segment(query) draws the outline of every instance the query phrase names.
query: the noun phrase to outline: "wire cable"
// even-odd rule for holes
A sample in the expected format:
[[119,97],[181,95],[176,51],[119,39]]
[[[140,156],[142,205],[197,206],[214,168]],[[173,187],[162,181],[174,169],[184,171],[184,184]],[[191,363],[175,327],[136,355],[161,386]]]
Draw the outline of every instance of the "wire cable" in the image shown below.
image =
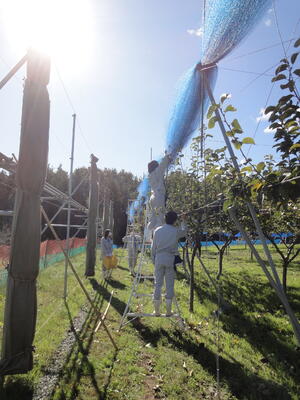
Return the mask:
[[[282,45],[282,42],[278,42],[278,43],[273,44],[256,50],[240,55],[230,58],[226,59],[226,61],[232,61],[240,58],[247,57],[250,55],[252,55],[263,51],[268,50],[275,47]],[[289,46],[295,38],[293,36],[293,38],[283,41],[283,43],[289,43]],[[300,18],[298,22],[299,24],[300,20]]]
[[86,146],[86,147],[90,154],[93,152],[87,141],[87,140],[83,132],[80,122],[78,118],[78,113],[77,113],[73,103],[67,89],[65,84],[59,71],[56,63],[54,63],[57,74],[63,88],[65,94],[73,113],[77,115],[77,120],[76,120],[78,128],[79,128],[79,132]]
[[278,34],[280,39],[281,44],[285,58],[287,58],[287,53],[284,45],[283,40],[279,26],[279,22],[278,21],[276,9],[274,0],[272,0],[273,10],[276,25]]
[[243,73],[256,75],[261,76],[266,75],[264,76],[268,76],[270,77],[274,75],[270,74],[264,73],[263,74],[259,72],[248,71],[237,69],[230,68],[224,67],[219,67],[219,69],[224,70],[236,72],[239,72]]
[[[269,100],[271,96],[275,83],[274,81],[272,84],[266,100],[265,102],[264,109],[265,110],[269,102]],[[257,123],[256,128],[252,137],[255,138],[262,120],[263,119],[259,118]],[[248,149],[246,154],[248,158],[248,156],[250,151],[253,145],[251,143]]]
[[240,90],[240,94],[241,93],[244,91],[250,86],[257,80],[261,77],[267,74],[265,73],[267,72],[274,68],[278,66],[279,62],[277,62],[277,63],[268,68],[251,81],[245,86]]

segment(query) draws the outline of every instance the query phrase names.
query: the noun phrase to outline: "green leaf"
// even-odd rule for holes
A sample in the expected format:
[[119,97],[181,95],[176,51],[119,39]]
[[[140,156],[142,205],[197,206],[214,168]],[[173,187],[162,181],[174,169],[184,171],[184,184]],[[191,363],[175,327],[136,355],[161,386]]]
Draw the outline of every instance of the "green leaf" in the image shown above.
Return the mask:
[[300,69],[297,69],[293,71],[293,73],[300,77]]
[[255,142],[253,138],[251,137],[246,137],[242,139],[242,143],[245,144],[255,144]]
[[285,58],[284,58],[279,61],[282,63],[286,63],[287,65],[289,61]]
[[241,170],[241,172],[252,172],[253,168],[250,166],[245,166],[247,167],[243,167]]
[[282,104],[286,103],[294,96],[292,95],[287,95],[285,96],[284,96],[279,99],[279,104],[280,102],[282,107]]
[[282,64],[276,69],[275,73],[276,75],[281,72],[287,69],[288,65],[289,64]]
[[286,89],[288,88],[293,89],[294,86],[293,81],[290,81],[285,84],[281,84],[280,87],[282,89]]
[[281,120],[283,121],[283,120],[288,118],[289,117],[293,116],[294,114],[293,110],[289,109],[283,113],[280,117]]
[[256,167],[257,171],[260,172],[265,168],[265,163],[263,162],[261,162],[257,164]]
[[272,78],[272,82],[278,81],[283,79],[287,79],[286,75],[282,74],[279,74]]
[[300,133],[299,128],[298,126],[296,126],[288,128],[288,131],[289,135],[293,135],[291,134],[295,135],[295,133],[298,137]]
[[223,206],[223,211],[226,212],[231,205],[231,201],[232,200],[228,199],[224,201]]
[[269,114],[269,113],[274,111],[276,108],[275,106],[269,106],[265,109],[264,113],[265,115]]
[[214,104],[210,106],[207,113],[207,118],[210,119],[215,111],[218,107],[218,105],[216,104]]
[[300,38],[299,39],[298,38],[294,44],[294,47],[296,47],[300,46]]
[[242,146],[242,142],[239,141],[234,139],[233,141],[232,139],[232,143],[237,150],[240,150]]
[[255,183],[252,187],[253,190],[258,190],[263,184],[260,182],[256,182],[258,183]]
[[300,143],[295,143],[297,144],[293,144],[290,148],[289,151],[291,151],[297,148],[300,148]]
[[276,121],[279,117],[274,111],[270,116],[269,119],[270,122],[272,122]]
[[237,109],[231,105],[228,105],[224,111],[225,112],[226,112],[233,111],[231,112],[237,111]]
[[229,137],[234,137],[234,132],[230,131],[226,131],[226,135]]
[[208,128],[210,129],[214,128],[215,124],[217,121],[217,117],[215,116],[211,118],[210,119],[208,123]]
[[234,119],[231,124],[233,127],[236,133],[242,133],[243,131],[237,119]]
[[299,52],[297,53],[295,53],[291,55],[291,63],[294,64],[299,54]]
[[222,95],[220,99],[221,103],[223,104],[226,99],[230,96],[230,95],[226,93]]
[[276,122],[275,122],[270,125],[269,126],[270,129],[276,129],[282,126]]
[[288,121],[284,124],[285,128],[291,128],[293,126],[298,126],[297,122],[293,119]]

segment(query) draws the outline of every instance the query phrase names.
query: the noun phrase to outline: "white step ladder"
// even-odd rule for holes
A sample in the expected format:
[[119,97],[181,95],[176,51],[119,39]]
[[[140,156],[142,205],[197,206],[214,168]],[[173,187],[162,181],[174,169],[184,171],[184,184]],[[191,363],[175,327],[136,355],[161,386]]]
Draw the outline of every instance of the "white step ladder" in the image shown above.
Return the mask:
[[[149,280],[154,282],[154,277],[153,272],[145,271],[145,268],[149,261],[149,258],[146,253],[146,229],[148,222],[148,203],[146,208],[145,225],[143,241],[137,270],[132,285],[131,292],[122,317],[120,323],[119,330],[127,324],[138,318],[145,317],[153,317],[160,318],[162,317],[170,319],[171,322],[177,324],[180,328],[184,328],[185,324],[180,312],[179,306],[175,296],[173,298],[173,304],[176,311],[169,316],[165,314],[161,314],[158,316],[154,313],[148,313],[141,311],[142,305],[139,301],[142,298],[146,300],[152,300],[153,296],[151,293],[143,293],[138,290],[141,285],[142,284]],[[136,309],[134,312],[132,309],[134,306]],[[138,301],[138,305],[135,302],[136,298]],[[151,290],[153,293],[153,285]]]

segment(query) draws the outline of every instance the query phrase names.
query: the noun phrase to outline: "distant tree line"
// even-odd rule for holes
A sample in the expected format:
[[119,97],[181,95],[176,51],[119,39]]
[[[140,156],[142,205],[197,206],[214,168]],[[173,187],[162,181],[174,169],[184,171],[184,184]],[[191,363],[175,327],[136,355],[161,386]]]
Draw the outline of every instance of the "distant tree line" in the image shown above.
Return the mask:
[[[108,202],[113,201],[113,207],[114,225],[113,230],[114,242],[117,244],[122,244],[122,237],[126,234],[128,200],[135,199],[137,194],[136,189],[140,180],[129,172],[122,170],[118,172],[116,169],[99,169],[99,215],[101,219],[103,214],[104,196]],[[15,178],[13,173],[8,173],[3,170],[0,174],[0,210],[13,210],[15,193]],[[84,179],[84,180],[74,195],[73,198],[81,204],[87,207],[89,196],[89,169],[85,167],[81,167],[76,169],[73,174],[73,189]],[[63,192],[67,194],[68,190],[68,174],[60,165],[56,170],[49,165],[47,175],[47,182]],[[55,214],[61,202],[53,199],[43,201],[43,205],[47,214],[50,218]],[[71,218],[71,225],[81,225],[85,219],[79,215],[85,215],[79,211],[72,211]],[[0,231],[8,231],[12,221],[12,217],[0,217]],[[58,224],[65,224],[67,219],[67,211],[63,210],[55,219],[53,223]],[[64,239],[66,235],[66,228],[56,227],[58,233],[60,238]],[[42,236],[42,240],[53,239],[51,233],[48,228]],[[82,230],[78,233],[78,237],[85,237],[86,231]],[[72,237],[78,229],[72,228],[70,233]],[[42,228],[45,226],[43,221]]]

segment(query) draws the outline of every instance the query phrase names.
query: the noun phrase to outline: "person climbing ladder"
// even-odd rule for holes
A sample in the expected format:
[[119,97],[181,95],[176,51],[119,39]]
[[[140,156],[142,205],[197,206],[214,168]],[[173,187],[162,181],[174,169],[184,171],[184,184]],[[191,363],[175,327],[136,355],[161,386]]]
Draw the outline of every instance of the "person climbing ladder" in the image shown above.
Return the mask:
[[151,187],[151,194],[149,202],[150,211],[149,220],[148,227],[147,225],[148,230],[152,231],[159,226],[163,225],[164,221],[165,207],[166,196],[166,192],[164,180],[164,175],[171,160],[170,155],[166,154],[163,158],[159,164],[156,160],[151,161],[148,165],[149,178],[149,182]]

